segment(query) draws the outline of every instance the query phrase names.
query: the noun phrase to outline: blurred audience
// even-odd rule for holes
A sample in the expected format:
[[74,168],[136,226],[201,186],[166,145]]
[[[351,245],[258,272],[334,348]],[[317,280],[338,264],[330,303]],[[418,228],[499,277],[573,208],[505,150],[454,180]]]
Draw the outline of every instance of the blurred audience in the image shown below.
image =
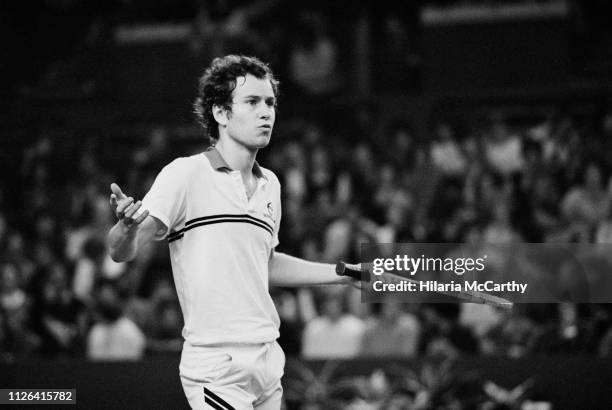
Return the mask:
[[[575,116],[566,110],[521,122],[498,109],[485,116],[485,121],[465,120],[460,127],[445,118],[435,119],[423,136],[406,118],[381,117],[379,108],[359,101],[347,107],[355,121],[343,128],[326,117],[330,112],[289,116],[275,134],[275,142],[264,152],[262,161],[276,172],[283,184],[283,223],[279,237],[282,250],[316,261],[359,260],[361,243],[428,242],[463,243],[476,247],[489,243],[548,242],[608,243],[612,237],[612,183],[607,135],[612,135],[612,114]],[[179,354],[182,322],[164,242],[153,244],[128,265],[111,262],[103,239],[114,218],[108,207],[107,186],[113,180],[124,180],[135,196],[143,196],[159,169],[172,158],[197,152],[198,136],[183,150],[172,127],[159,122],[128,143],[120,155],[106,150],[102,139],[91,135],[83,141],[42,132],[27,144],[13,165],[20,177],[10,185],[11,202],[5,190],[0,191],[0,359],[10,361],[29,356],[84,356],[97,359],[137,359],[147,355]],[[519,306],[508,314],[484,306],[384,303],[376,307],[360,303],[359,293],[314,290],[284,291],[271,290],[282,321],[280,341],[289,354],[313,358],[349,358],[361,355],[411,357],[418,355],[496,354],[517,357],[536,353],[569,352],[610,355],[612,343],[610,313],[601,307],[587,309],[571,303],[554,308]],[[556,267],[521,265],[523,269],[544,269],[552,290],[578,300],[594,290],[583,287],[585,279],[607,290],[607,276],[584,278],[573,264],[559,261]],[[594,247],[589,262],[605,273],[612,263],[609,255]],[[305,21],[306,26],[323,24],[311,15]],[[489,264],[504,263],[491,252]],[[64,160],[67,154],[80,160],[69,164]]]

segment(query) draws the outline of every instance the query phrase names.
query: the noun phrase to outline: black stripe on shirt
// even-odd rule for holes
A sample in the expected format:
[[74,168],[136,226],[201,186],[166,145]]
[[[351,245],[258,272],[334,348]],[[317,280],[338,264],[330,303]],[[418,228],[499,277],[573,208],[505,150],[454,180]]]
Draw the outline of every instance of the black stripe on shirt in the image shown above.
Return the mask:
[[247,214],[220,214],[216,215],[212,215],[204,217],[195,218],[186,222],[184,227],[187,227],[192,224],[203,221],[220,218],[244,218],[252,220],[263,224],[267,226],[271,230],[273,230],[273,227],[263,220],[259,219]]
[[266,223],[256,218],[251,217],[246,219],[242,216],[232,216],[228,218],[222,218],[216,215],[215,219],[209,217],[199,218],[189,221],[190,225],[180,230],[168,235],[168,243],[182,238],[185,232],[197,227],[220,223],[247,223],[262,228],[272,235],[273,235],[273,229]]
[[227,410],[227,408],[222,407],[211,399],[209,397],[205,396],[204,399],[205,403],[212,407],[213,409],[218,410]]
[[170,237],[170,234],[167,239],[169,243],[182,238],[184,236],[182,232],[180,235],[178,235]]
[[[236,410],[232,406],[222,399],[217,395],[205,387],[202,389],[204,389],[205,401],[216,409],[227,410]],[[219,407],[215,407],[215,406],[211,404],[211,402],[218,406]]]

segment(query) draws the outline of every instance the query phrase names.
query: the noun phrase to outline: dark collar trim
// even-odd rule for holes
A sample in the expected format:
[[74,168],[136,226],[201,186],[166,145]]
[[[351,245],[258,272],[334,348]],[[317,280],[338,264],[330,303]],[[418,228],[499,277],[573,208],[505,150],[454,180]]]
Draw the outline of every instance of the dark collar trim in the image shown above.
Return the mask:
[[[208,159],[212,167],[217,170],[225,170],[232,171],[232,169],[229,165],[224,159],[216,148],[214,146],[207,149],[204,154]],[[255,160],[254,165],[252,170],[254,175],[258,178],[263,178],[267,179],[263,173],[259,164]]]

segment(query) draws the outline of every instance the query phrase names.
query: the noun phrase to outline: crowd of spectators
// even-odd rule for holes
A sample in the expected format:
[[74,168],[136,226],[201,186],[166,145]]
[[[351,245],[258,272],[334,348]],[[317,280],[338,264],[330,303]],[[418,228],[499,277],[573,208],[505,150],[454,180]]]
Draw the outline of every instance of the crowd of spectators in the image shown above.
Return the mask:
[[[271,146],[261,153],[260,162],[275,171],[283,184],[283,215],[279,250],[317,261],[359,260],[359,244],[400,242],[481,243],[549,242],[608,243],[612,226],[612,180],[609,176],[612,113],[586,117],[558,112],[536,122],[515,122],[494,111],[485,121],[470,121],[462,127],[447,121],[434,121],[429,135],[418,135],[406,119],[382,121],[371,107],[351,106],[345,125],[303,118],[286,118],[278,128]],[[134,197],[142,197],[158,171],[175,156],[192,154],[205,149],[199,137],[179,145],[171,127],[155,127],[137,143],[116,148],[105,138],[65,138],[43,134],[33,140],[15,161],[16,179],[5,179],[0,192],[0,361],[16,361],[39,356],[126,360],[180,352],[182,320],[169,265],[167,245],[163,241],[147,248],[130,264],[115,264],[108,256],[104,238],[114,219],[108,204],[109,183],[116,180]],[[298,290],[271,289],[282,320],[280,342],[289,354],[312,358],[330,358],[478,354],[492,354],[515,357],[532,354],[569,352],[605,356],[612,354],[612,312],[607,304],[524,304],[507,313],[485,305],[405,303],[398,299],[379,304],[363,304],[356,289],[330,287]]]

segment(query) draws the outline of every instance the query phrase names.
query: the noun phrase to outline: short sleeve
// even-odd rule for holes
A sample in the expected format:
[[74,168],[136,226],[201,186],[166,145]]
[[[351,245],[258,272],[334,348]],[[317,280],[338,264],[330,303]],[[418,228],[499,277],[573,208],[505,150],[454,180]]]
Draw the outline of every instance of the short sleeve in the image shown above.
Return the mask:
[[282,213],[281,194],[281,188],[280,183],[274,174],[274,180],[276,188],[276,207],[275,207],[277,211],[275,216],[274,229],[272,243],[272,249],[276,248],[279,243],[279,234],[281,218]]
[[175,228],[184,222],[186,209],[186,185],[188,178],[188,170],[185,166],[185,162],[178,158],[162,169],[148,192],[142,200],[143,208],[149,210],[149,214],[159,220],[165,225],[165,229],[157,232],[155,240],[159,240],[163,239]]

